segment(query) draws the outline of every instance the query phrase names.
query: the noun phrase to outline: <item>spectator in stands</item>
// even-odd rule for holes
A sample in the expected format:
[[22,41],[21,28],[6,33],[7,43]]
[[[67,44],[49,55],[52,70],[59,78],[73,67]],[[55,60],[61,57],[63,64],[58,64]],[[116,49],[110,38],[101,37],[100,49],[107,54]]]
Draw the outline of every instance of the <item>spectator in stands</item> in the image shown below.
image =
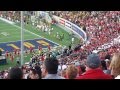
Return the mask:
[[78,68],[73,65],[71,65],[67,68],[66,73],[67,79],[75,79],[77,76],[78,72]]
[[[67,78],[66,73],[66,69],[62,70],[61,69],[61,75],[59,75],[65,78]],[[58,75],[59,73],[60,71],[58,71]]]
[[36,65],[38,66],[35,66],[35,69],[39,77],[40,80],[42,78],[41,74],[42,74],[40,66]]
[[28,79],[41,79],[41,70],[39,66],[35,66],[35,68],[30,69],[29,76],[28,74]]
[[84,69],[86,69],[85,65],[80,65],[79,70],[80,68],[79,75],[83,74],[86,70]]
[[8,79],[8,70],[5,70],[3,75],[3,79]]
[[102,71],[107,74],[111,74],[111,70],[109,68],[110,64],[110,60],[108,59],[105,60],[106,64],[106,68],[108,69],[104,70]]
[[102,60],[101,63],[102,70],[107,70],[106,61],[104,60]]
[[100,69],[101,62],[99,56],[96,54],[92,54],[87,57],[86,66],[86,72],[79,76],[77,79],[112,79],[112,76],[106,74],[101,70],[103,69]]
[[107,50],[106,54],[105,59],[109,59],[109,61],[111,57],[109,53],[108,52]]
[[23,79],[23,73],[21,69],[17,67],[14,67],[13,69],[12,67],[8,75],[8,79]]
[[44,71],[43,69],[43,74],[45,74],[45,77],[42,79],[65,79],[62,77],[57,75],[58,65],[58,60],[55,58],[46,58],[46,60],[44,62],[43,67]]
[[111,65],[110,63],[111,75],[112,75],[116,78],[114,79],[120,79],[120,53],[115,53],[112,58]]

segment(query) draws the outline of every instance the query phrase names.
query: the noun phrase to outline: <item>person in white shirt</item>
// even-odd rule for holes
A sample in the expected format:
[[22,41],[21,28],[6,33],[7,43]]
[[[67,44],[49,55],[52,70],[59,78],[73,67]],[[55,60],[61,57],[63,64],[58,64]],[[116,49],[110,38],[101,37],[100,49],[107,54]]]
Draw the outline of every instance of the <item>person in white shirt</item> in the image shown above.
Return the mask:
[[57,31],[56,36],[57,40],[59,37],[59,33]]
[[62,65],[62,70],[64,70],[68,67],[66,65]]
[[53,31],[53,28],[50,29]]
[[72,37],[72,45],[74,42],[74,37]]
[[115,76],[115,79],[120,79],[120,75],[119,74],[116,78]]

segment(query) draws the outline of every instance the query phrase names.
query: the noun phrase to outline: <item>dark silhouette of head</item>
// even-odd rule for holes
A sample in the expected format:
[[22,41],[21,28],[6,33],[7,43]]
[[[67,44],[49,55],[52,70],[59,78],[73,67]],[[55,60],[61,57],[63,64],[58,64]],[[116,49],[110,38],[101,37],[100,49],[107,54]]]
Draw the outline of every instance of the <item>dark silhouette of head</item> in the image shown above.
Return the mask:
[[36,65],[38,66],[35,66],[36,73],[38,74],[39,78],[40,80],[42,76],[40,75],[42,74],[40,66]]
[[13,67],[15,68],[11,68],[11,69],[8,76],[9,79],[22,79],[23,77],[23,73],[21,69],[17,67]]
[[58,60],[56,58],[50,57],[51,58],[46,58],[46,59],[44,63],[46,70],[48,73],[49,74],[57,74],[58,66]]

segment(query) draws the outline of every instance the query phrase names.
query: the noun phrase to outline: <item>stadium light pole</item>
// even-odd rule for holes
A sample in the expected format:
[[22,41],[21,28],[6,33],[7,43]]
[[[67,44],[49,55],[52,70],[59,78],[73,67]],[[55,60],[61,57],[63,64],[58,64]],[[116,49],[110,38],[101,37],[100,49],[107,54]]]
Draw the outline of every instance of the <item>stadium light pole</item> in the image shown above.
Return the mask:
[[23,15],[23,11],[19,12],[21,13],[21,67],[23,65],[24,57],[24,45],[23,47],[24,39],[24,24]]

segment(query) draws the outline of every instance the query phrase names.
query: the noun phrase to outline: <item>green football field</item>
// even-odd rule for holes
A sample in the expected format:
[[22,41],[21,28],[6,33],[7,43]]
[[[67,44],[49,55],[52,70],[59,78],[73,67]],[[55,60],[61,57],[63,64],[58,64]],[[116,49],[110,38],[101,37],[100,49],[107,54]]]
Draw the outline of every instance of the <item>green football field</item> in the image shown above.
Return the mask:
[[[5,22],[0,20],[0,43],[7,42],[11,42],[20,40],[21,36],[20,34],[21,34],[20,28],[13,26]],[[27,32],[26,33],[25,31],[24,36],[25,41],[26,39],[30,39],[39,38],[39,37],[31,34]]]
[[[29,24],[28,24],[23,27],[25,27],[24,38],[26,40],[40,38],[41,36],[57,43],[61,45],[65,45],[68,46],[71,42],[71,38],[68,32],[67,32],[59,27],[55,25],[52,25],[52,26],[54,29],[52,33],[50,34],[52,35],[48,35],[48,33],[46,33],[36,29],[36,28]],[[0,21],[0,43],[7,42],[11,42],[20,40],[21,36],[20,37],[21,32],[20,29],[21,31],[20,26],[20,24],[12,25],[1,20]],[[61,41],[55,38],[54,36],[55,36],[58,31],[59,34],[63,34],[64,32],[64,36],[65,36],[63,40]],[[75,44],[78,43],[79,40],[76,38],[75,39]],[[3,33],[6,33],[7,35],[6,37]]]
[[[43,32],[40,30],[38,30],[33,26],[29,24],[28,24],[23,27],[25,27],[24,38],[25,40],[29,40],[33,39],[32,40],[34,39],[41,38],[43,37],[48,39],[61,45],[63,45],[68,46],[71,42],[71,38],[73,38],[69,35],[70,34],[61,28],[55,25],[52,25],[53,29],[54,29],[52,33],[51,34],[50,36],[48,33]],[[10,42],[19,41],[21,37],[20,35],[21,33],[20,24],[18,24],[12,25],[1,20],[0,21],[0,43]],[[16,65],[16,60],[13,61],[15,62],[11,62],[8,58],[8,62],[7,60],[8,64],[6,65],[0,65],[0,70],[2,70],[6,69],[10,67],[12,67]],[[65,33],[64,34],[64,39],[61,41],[55,38],[55,36],[58,31],[60,35],[61,34]],[[24,63],[29,61],[31,55],[28,55],[28,56],[24,58],[24,60],[25,58]],[[74,44],[80,43],[79,42],[79,41],[76,37],[75,39],[75,43]]]

